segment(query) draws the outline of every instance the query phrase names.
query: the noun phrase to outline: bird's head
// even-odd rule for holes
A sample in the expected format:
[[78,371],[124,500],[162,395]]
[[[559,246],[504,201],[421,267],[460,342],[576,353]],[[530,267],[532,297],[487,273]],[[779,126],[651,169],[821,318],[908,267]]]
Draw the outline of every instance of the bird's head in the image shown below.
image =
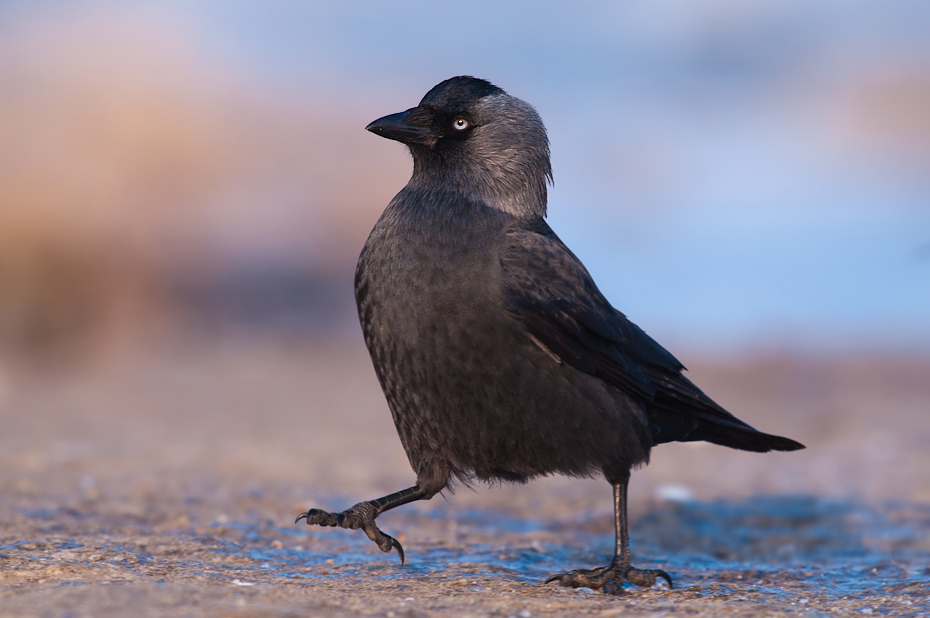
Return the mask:
[[428,92],[417,107],[381,118],[366,126],[367,130],[386,138],[400,141],[408,146],[415,161],[410,186],[464,192],[494,207],[518,217],[545,216],[548,184],[552,179],[547,134],[541,119],[533,107],[485,80],[462,76],[443,81]]

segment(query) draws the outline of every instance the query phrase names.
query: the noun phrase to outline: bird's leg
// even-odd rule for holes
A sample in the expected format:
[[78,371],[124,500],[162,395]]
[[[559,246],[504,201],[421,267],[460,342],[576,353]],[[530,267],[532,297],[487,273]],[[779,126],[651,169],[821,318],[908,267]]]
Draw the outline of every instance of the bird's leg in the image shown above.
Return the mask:
[[631,567],[627,515],[627,490],[630,475],[613,484],[615,525],[615,553],[610,565],[595,569],[580,569],[552,576],[544,583],[556,581],[563,586],[575,588],[586,587],[596,590],[600,589],[607,594],[621,594],[624,580],[643,587],[651,587],[656,581],[657,577],[662,577],[668,582],[669,586],[673,586],[671,578],[664,570],[642,570]]
[[375,519],[383,512],[414,501],[431,497],[436,492],[430,493],[421,489],[419,484],[411,487],[378,499],[359,503],[340,513],[332,513],[317,509],[312,509],[299,515],[295,522],[305,519],[308,525],[317,525],[350,529],[362,529],[371,540],[375,542],[382,551],[387,553],[396,547],[402,565],[405,560],[404,551],[401,545],[397,540],[381,531],[375,523]]
[[627,497],[627,491],[629,476],[622,483],[614,484],[614,500],[616,541],[615,552],[611,565],[618,565],[618,577],[603,590],[609,594],[619,594],[624,579],[635,585],[648,588],[653,586],[659,577],[663,578],[668,583],[669,588],[673,588],[673,581],[668,573],[660,569],[638,569],[631,566],[631,555],[629,546]]

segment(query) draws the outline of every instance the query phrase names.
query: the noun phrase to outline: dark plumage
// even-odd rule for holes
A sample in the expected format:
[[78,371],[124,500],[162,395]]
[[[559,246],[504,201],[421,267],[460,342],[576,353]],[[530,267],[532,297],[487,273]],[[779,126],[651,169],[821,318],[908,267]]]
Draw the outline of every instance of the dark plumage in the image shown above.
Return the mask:
[[608,567],[554,576],[563,585],[619,590],[624,580],[650,586],[663,571],[640,571],[630,566],[626,526],[626,490],[631,468],[648,461],[651,447],[664,442],[701,440],[748,451],[792,450],[804,448],[792,440],[758,432],[717,405],[682,374],[683,365],[609,303],[598,290],[588,272],[543,220],[551,171],[546,130],[534,108],[484,80],[457,76],[434,87],[415,108],[379,119],[366,128],[376,134],[406,143],[414,157],[413,177],[387,207],[362,250],[356,273],[356,298],[365,340],[417,481],[415,487],[333,514],[314,509],[301,515],[309,523],[362,529],[386,552],[401,544],[378,529],[373,520],[382,512],[413,500],[432,498],[456,477],[462,481],[520,481],[554,473],[582,476],[601,473],[614,487],[617,534],[617,555]]

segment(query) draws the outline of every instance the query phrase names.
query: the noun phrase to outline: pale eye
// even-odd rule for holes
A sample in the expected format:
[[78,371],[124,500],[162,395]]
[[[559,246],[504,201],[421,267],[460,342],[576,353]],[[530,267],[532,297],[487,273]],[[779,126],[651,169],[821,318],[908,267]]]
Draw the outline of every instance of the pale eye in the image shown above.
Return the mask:
[[456,118],[453,123],[453,127],[457,130],[461,131],[469,127],[468,121],[463,118]]

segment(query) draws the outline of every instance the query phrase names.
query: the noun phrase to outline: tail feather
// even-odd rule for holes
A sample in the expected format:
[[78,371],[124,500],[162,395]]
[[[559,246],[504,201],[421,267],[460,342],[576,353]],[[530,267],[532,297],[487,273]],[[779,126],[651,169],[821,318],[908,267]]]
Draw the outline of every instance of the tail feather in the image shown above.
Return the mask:
[[753,430],[740,430],[726,429],[708,441],[712,443],[736,449],[755,452],[784,451],[793,451],[806,448],[803,444],[788,438],[767,434]]
[[650,414],[653,445],[676,441],[684,442],[697,441],[705,441],[735,449],[756,452],[783,451],[793,451],[805,448],[803,444],[785,437],[777,436],[760,432],[729,414],[718,418],[701,415],[684,414],[652,408]]

